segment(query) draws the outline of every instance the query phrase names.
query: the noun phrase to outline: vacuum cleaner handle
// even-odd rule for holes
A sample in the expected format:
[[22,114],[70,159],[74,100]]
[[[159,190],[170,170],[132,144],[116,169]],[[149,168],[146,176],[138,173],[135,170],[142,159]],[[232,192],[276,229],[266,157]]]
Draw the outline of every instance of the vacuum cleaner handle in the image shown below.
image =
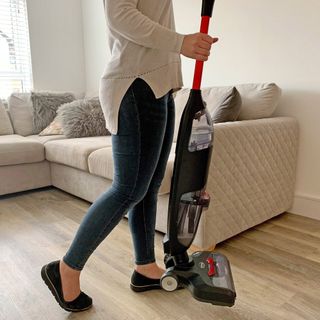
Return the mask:
[[[216,0],[203,0],[202,3],[202,10],[201,14],[202,18],[201,21],[200,32],[203,33],[208,34],[210,18],[211,18],[215,1]],[[193,85],[192,89],[199,90],[200,90],[202,77],[203,67],[204,62],[202,61],[197,61],[199,60],[196,61],[195,70],[193,84]]]
[[204,17],[202,16],[207,16],[211,17],[212,16],[213,8],[215,1],[216,0],[203,0],[202,3],[202,11],[201,16]]

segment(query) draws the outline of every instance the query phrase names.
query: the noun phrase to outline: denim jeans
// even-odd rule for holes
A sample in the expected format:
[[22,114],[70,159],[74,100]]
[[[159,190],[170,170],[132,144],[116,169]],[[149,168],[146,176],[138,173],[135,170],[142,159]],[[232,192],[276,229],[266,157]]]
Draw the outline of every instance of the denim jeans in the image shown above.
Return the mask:
[[112,144],[114,167],[114,177],[111,187],[103,193],[92,203],[83,219],[72,243],[62,260],[73,269],[82,270],[87,260],[92,253],[120,221],[128,211],[129,225],[133,242],[135,258],[135,263],[139,265],[155,262],[154,243],[156,211],[157,207],[157,196],[159,188],[163,179],[173,139],[175,110],[172,91],[157,99],[149,86],[144,80],[137,78],[128,89],[121,103],[119,113],[118,131],[116,135],[112,135]]

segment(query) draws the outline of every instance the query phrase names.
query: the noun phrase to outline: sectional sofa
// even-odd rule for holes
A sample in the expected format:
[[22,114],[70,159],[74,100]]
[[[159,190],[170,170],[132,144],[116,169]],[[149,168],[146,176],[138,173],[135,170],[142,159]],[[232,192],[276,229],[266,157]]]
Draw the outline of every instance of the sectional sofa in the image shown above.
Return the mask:
[[[299,133],[297,120],[290,117],[270,117],[266,118],[219,123],[214,125],[214,146],[207,186],[207,190],[211,196],[210,208],[203,213],[194,245],[200,248],[208,248],[249,228],[267,220],[290,209],[294,197],[298,140]],[[63,135],[42,136],[31,134],[32,118],[30,94],[19,94],[15,93],[10,96],[8,110],[1,106],[0,117],[0,199],[2,195],[49,186],[55,187],[86,200],[92,202],[112,184],[113,170],[111,136],[68,138]],[[176,137],[168,163],[165,177],[159,193],[156,229],[161,232],[166,232],[167,210],[175,153]],[[242,95],[243,101],[252,101],[253,96],[243,91]],[[177,115],[181,114],[183,107],[176,99]],[[206,103],[210,106],[210,94]]]

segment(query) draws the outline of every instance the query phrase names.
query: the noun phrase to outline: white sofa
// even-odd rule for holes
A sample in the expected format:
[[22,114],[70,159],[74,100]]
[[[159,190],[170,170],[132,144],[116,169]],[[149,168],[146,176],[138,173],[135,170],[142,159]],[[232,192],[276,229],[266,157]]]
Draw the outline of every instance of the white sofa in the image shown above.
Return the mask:
[[[208,248],[247,229],[288,210],[292,206],[295,183],[298,137],[298,124],[296,119],[288,117],[274,117],[254,120],[245,120],[215,124],[214,150],[208,179],[207,190],[211,196],[211,203],[209,209],[203,213],[194,245],[200,248]],[[49,186],[53,186],[91,202],[92,202],[111,185],[113,174],[111,136],[88,137],[69,139],[62,135],[42,136],[27,134],[32,124],[32,118],[30,112],[30,98],[27,93],[13,96],[9,114],[13,125],[12,132],[0,135],[0,195]],[[167,210],[174,156],[174,142],[168,163],[166,174],[159,193],[156,229],[166,233]]]

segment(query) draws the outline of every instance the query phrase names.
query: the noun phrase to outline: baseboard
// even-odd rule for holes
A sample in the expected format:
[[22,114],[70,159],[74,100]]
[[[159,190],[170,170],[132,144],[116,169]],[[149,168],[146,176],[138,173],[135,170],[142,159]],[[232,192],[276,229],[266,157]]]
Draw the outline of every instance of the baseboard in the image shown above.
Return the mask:
[[292,208],[288,210],[288,212],[308,217],[315,219],[320,220],[320,198],[318,197],[300,194],[296,194],[294,198],[294,200]]

